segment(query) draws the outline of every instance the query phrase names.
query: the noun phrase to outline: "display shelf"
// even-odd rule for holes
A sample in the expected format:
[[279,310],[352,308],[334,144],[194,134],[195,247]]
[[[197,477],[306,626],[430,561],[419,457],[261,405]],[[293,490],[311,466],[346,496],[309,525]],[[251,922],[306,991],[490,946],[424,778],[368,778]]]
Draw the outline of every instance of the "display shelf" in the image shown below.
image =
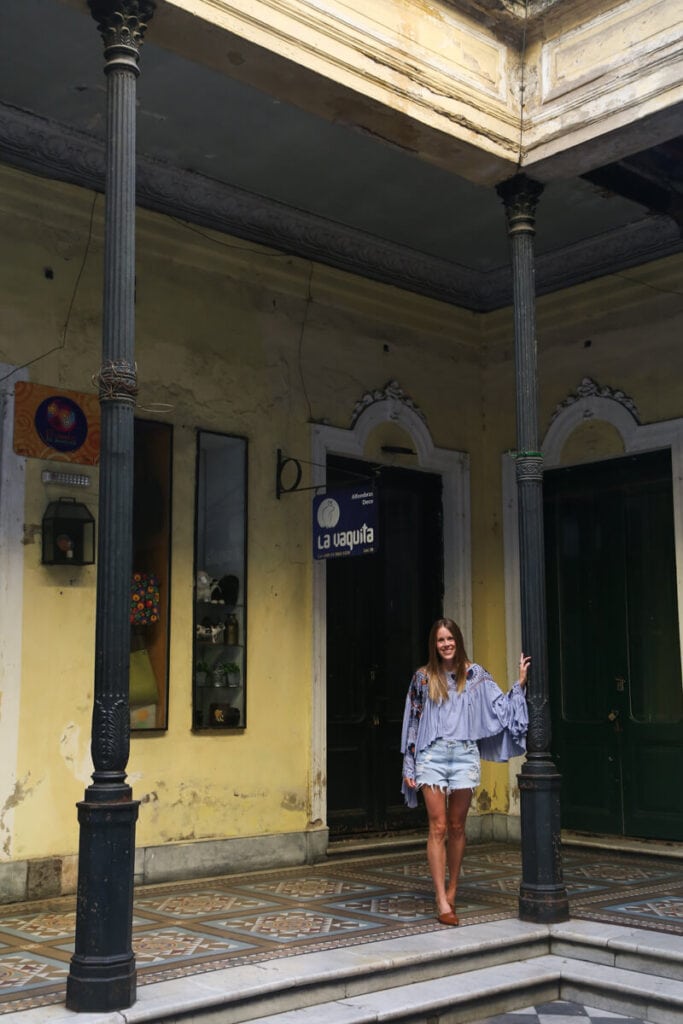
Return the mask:
[[246,625],[245,552],[246,442],[242,439],[200,431],[198,437],[195,554],[196,565],[193,634],[193,714],[192,725],[194,730],[240,729],[246,727]]

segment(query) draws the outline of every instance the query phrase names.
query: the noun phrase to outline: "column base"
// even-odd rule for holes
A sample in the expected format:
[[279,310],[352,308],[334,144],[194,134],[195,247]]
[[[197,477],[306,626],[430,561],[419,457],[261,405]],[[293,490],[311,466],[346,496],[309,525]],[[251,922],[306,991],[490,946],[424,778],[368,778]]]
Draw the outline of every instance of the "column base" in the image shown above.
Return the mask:
[[131,799],[131,789],[124,785],[112,787],[94,785],[86,791],[86,800],[77,804],[80,827],[79,864],[75,945],[67,981],[66,1008],[81,1012],[111,1011],[130,1007],[136,999],[136,970],[132,944],[132,935],[135,829],[139,803]]
[[102,963],[102,958],[93,958],[73,956],[67,981],[66,994],[66,1008],[80,1012],[103,1012],[129,1008],[136,1001],[137,981],[135,958],[132,953],[124,958],[108,958],[106,963]]
[[522,881],[519,893],[519,916],[521,920],[537,923],[558,923],[569,919],[569,904],[566,887],[563,881],[560,827],[560,792],[561,776],[556,770],[550,755],[544,752],[531,754],[518,777],[520,796],[522,851]]
[[541,924],[559,923],[570,919],[569,902],[564,885],[552,890],[540,888],[538,889],[522,884],[519,897],[519,920]]

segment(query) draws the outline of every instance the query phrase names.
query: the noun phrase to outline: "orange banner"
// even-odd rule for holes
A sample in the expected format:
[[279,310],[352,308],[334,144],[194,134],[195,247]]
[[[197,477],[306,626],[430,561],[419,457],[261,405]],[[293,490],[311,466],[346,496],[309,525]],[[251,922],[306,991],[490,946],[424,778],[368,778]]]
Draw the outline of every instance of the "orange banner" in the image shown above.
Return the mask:
[[58,388],[26,382],[17,382],[15,386],[14,435],[14,452],[23,456],[96,466],[99,461],[100,437],[100,409],[98,396],[68,391]]

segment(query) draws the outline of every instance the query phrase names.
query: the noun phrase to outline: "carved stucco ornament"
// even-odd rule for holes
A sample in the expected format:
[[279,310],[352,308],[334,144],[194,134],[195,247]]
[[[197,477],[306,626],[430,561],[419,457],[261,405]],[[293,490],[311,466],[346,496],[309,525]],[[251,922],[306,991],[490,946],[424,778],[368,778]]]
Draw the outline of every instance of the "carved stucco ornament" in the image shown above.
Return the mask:
[[[617,402],[629,411],[640,425],[640,417],[634,400],[623,391],[600,385],[590,377],[584,377],[576,391],[558,404],[551,418],[551,423],[567,408],[581,400],[593,397],[607,399]],[[591,418],[594,413],[590,410],[586,410],[584,414],[585,418]]]
[[[417,415],[426,423],[426,416],[413,400],[407,395],[396,381],[388,381],[384,387],[366,392],[356,404],[352,415],[351,426],[354,426],[362,413],[375,403],[386,401],[393,401],[403,404]],[[392,420],[398,415],[391,415]]]

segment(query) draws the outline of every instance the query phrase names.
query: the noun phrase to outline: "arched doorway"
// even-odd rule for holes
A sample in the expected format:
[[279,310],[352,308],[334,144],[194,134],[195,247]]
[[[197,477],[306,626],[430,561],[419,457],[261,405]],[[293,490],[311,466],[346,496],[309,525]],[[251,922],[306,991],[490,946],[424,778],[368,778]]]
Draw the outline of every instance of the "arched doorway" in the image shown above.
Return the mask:
[[[683,769],[683,678],[681,670],[681,619],[683,579],[677,569],[683,559],[683,420],[640,426],[635,405],[628,396],[585,379],[578,390],[559,406],[543,443],[549,673],[552,716],[552,751],[563,778],[561,800],[563,827],[592,832],[676,840],[683,839],[683,795],[677,782]],[[512,459],[506,459],[503,467],[506,516],[506,572],[508,587],[508,649],[519,643],[519,609],[516,538],[516,503]]]
[[[470,559],[469,460],[466,454],[437,448],[433,445],[423,414],[393,381],[383,389],[366,394],[358,404],[350,430],[315,424],[312,428],[313,483],[322,487],[328,484],[328,460],[349,459],[372,463],[386,473],[387,486],[399,480],[394,470],[405,469],[407,473],[399,490],[419,491],[429,475],[439,482],[441,493],[441,541],[443,565],[443,608],[460,622],[467,643],[471,645],[471,582]],[[322,560],[314,562],[313,591],[313,640],[311,798],[312,821],[327,822],[328,719],[328,565]],[[382,452],[381,438],[383,430],[401,430],[408,441],[411,454],[396,458],[389,452]],[[395,788],[400,787],[400,760],[389,770],[395,774]],[[404,699],[410,676],[396,683]],[[393,736],[394,752],[398,749],[398,736]]]

